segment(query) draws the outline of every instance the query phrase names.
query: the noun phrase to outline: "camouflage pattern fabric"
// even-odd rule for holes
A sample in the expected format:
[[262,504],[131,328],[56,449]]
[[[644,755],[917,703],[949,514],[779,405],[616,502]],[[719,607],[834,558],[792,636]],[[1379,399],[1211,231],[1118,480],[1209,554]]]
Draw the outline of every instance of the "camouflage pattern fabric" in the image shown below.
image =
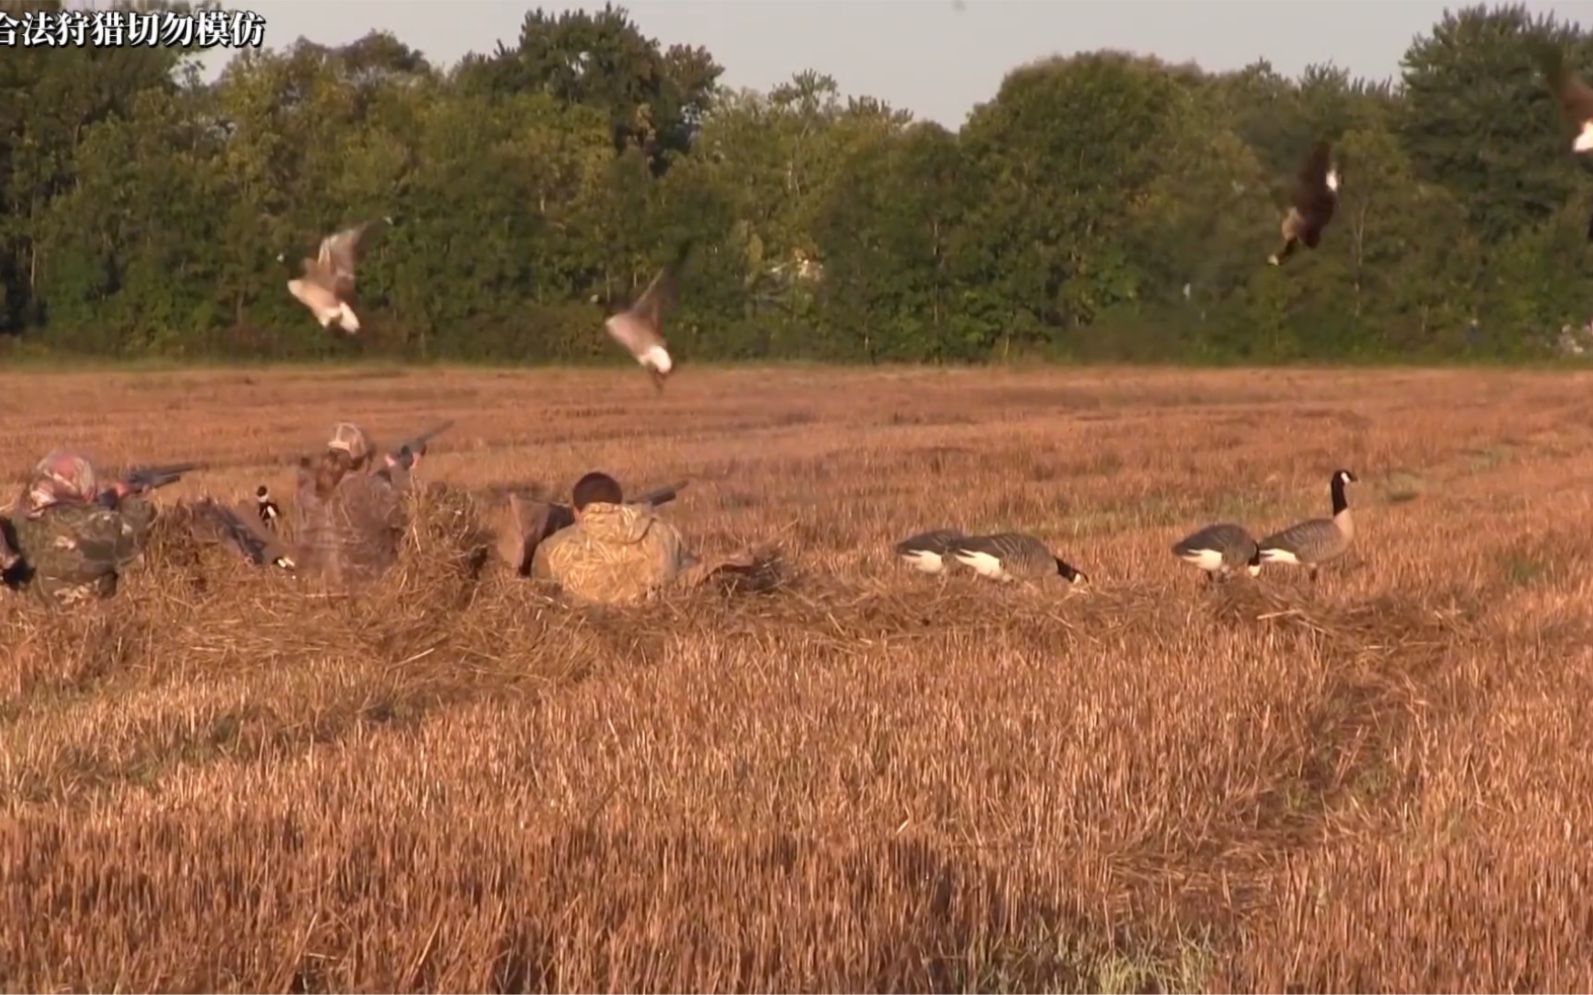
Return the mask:
[[79,454],[60,449],[52,451],[37,463],[17,501],[17,509],[23,517],[37,518],[49,508],[61,504],[94,502],[100,491],[97,474],[89,460]]
[[136,558],[155,516],[155,506],[138,497],[127,497],[116,510],[85,502],[57,503],[38,509],[37,513],[18,515],[12,522],[20,553],[32,570],[30,585],[45,599],[58,605],[67,606],[114,595],[121,572]]
[[582,510],[576,524],[553,533],[538,545],[532,563],[531,577],[555,581],[569,595],[579,600],[612,604],[632,603],[646,599],[659,589],[673,583],[698,563],[687,549],[678,531],[645,506],[592,503]]
[[318,574],[333,582],[370,580],[380,576],[397,561],[399,542],[405,527],[402,499],[409,482],[407,474],[385,470],[373,473],[355,471],[346,474],[325,499],[315,492],[313,476],[301,472],[294,508],[296,520],[297,565],[301,571]]

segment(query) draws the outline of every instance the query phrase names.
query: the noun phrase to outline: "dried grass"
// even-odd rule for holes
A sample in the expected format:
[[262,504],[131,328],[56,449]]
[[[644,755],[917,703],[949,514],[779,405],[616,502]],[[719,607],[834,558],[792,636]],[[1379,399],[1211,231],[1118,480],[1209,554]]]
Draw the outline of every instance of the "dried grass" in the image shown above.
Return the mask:
[[[1587,566],[1593,562],[1593,441],[1583,376],[1424,372],[700,372],[656,396],[642,378],[595,373],[192,374],[16,378],[3,425],[8,480],[53,444],[79,444],[107,462],[203,458],[219,469],[161,492],[162,502],[207,491],[232,501],[265,479],[286,496],[294,458],[347,415],[392,440],[439,416],[459,420],[426,459],[400,564],[387,579],[355,596],[261,569],[165,528],[115,600],[68,617],[15,597],[0,606],[0,986],[8,990],[1584,990],[1593,987],[1588,870],[1593,633]],[[594,466],[635,487],[686,476],[693,484],[666,512],[706,557],[757,548],[754,591],[707,585],[634,609],[571,608],[505,569],[495,552],[506,481],[558,494]],[[1358,472],[1358,549],[1311,586],[1281,570],[1206,592],[1166,547],[1191,527],[1235,514],[1261,530],[1325,510],[1327,474],[1342,465]],[[997,587],[963,575],[925,579],[891,561],[892,540],[937,525],[1037,531],[1096,578],[1090,592]],[[42,412],[93,409],[104,416],[71,435]]]

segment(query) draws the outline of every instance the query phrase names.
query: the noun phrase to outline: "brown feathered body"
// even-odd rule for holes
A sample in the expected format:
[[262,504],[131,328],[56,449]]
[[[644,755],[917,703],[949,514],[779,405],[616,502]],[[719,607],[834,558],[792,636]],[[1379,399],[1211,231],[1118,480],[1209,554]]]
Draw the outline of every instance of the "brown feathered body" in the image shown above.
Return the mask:
[[656,388],[661,391],[665,380],[674,369],[674,360],[669,352],[663,330],[664,309],[675,303],[679,271],[690,250],[689,242],[671,263],[659,272],[639,297],[627,307],[607,318],[603,326],[610,337],[624,348],[649,373]]
[[[1576,73],[1565,65],[1564,52],[1556,45],[1547,45],[1543,51],[1544,72],[1550,87],[1558,100],[1563,117],[1571,133],[1571,151],[1575,154],[1593,153],[1593,92]],[[1587,230],[1587,239],[1593,242],[1593,217],[1590,217]]]
[[1566,66],[1563,53],[1556,45],[1546,49],[1544,55],[1544,72],[1550,86],[1559,102],[1562,114],[1573,135],[1571,149],[1575,154],[1593,152],[1593,92],[1575,71]]
[[337,327],[350,334],[357,334],[360,329],[359,319],[351,307],[355,290],[355,271],[361,239],[370,224],[364,223],[337,232],[322,239],[317,257],[303,259],[303,277],[288,281],[289,292],[311,311],[323,328]]
[[1333,160],[1329,143],[1321,141],[1313,146],[1300,167],[1292,195],[1292,201],[1280,227],[1283,246],[1268,259],[1272,265],[1278,265],[1292,254],[1298,244],[1303,243],[1309,249],[1318,248],[1323,231],[1331,221],[1337,206],[1340,186],[1339,170]]

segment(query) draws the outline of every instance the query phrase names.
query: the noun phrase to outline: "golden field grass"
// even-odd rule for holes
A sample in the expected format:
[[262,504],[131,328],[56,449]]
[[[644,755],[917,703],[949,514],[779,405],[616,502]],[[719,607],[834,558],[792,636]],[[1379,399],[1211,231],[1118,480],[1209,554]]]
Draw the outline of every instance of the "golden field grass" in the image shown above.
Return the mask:
[[[0,988],[198,991],[1592,990],[1593,682],[1593,432],[1587,375],[1465,372],[684,371],[659,397],[639,372],[304,371],[3,375],[2,472],[13,483],[52,445],[78,445],[105,464],[206,459],[212,468],[159,493],[162,504],[205,492],[236,500],[265,480],[286,498],[296,456],[316,449],[337,419],[359,419],[384,443],[451,416],[420,474],[470,490],[531,479],[562,495],[583,471],[602,467],[633,488],[690,478],[669,515],[702,553],[771,543],[783,553],[783,585],[769,594],[678,593],[639,610],[569,609],[494,564],[478,579],[459,560],[448,509],[421,502],[404,564],[359,596],[323,596],[306,581],[156,544],[110,603],[61,620],[14,596],[0,610]],[[1168,547],[1198,525],[1236,518],[1261,533],[1327,509],[1330,472],[1356,471],[1357,547],[1311,586],[1282,568],[1210,593]],[[1032,530],[1095,579],[1088,593],[921,577],[892,561],[890,543],[919,529]]]

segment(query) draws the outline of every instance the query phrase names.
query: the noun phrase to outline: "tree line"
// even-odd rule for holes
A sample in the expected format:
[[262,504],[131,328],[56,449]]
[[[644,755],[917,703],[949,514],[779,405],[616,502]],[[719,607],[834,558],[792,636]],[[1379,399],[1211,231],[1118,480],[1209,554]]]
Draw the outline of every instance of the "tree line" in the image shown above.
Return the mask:
[[[517,43],[440,68],[393,35],[375,32],[340,49],[309,43],[238,53],[214,83],[202,80],[191,51],[152,47],[7,50],[0,75],[0,351],[121,357],[290,359],[362,354],[463,361],[629,361],[601,334],[602,301],[635,292],[687,238],[696,244],[664,330],[684,361],[977,362],[1013,357],[1238,362],[1529,357],[1593,315],[1589,236],[1593,186],[1533,56],[1535,43],[1560,44],[1573,67],[1593,66],[1593,42],[1583,27],[1507,5],[1454,10],[1408,47],[1397,84],[1357,79],[1328,62],[1290,80],[1263,62],[1223,74],[1108,50],[1016,67],[955,133],[870,97],[843,95],[830,75],[809,70],[766,92],[727,89],[710,51],[650,40],[622,7],[592,13],[526,14]],[[285,289],[301,261],[335,227],[386,215],[395,223],[367,239],[358,278],[362,333],[354,343],[327,335]],[[1344,175],[1339,209],[1318,250],[1266,266],[1301,158],[1318,137],[1332,141]],[[13,14],[59,4],[5,0]]]

